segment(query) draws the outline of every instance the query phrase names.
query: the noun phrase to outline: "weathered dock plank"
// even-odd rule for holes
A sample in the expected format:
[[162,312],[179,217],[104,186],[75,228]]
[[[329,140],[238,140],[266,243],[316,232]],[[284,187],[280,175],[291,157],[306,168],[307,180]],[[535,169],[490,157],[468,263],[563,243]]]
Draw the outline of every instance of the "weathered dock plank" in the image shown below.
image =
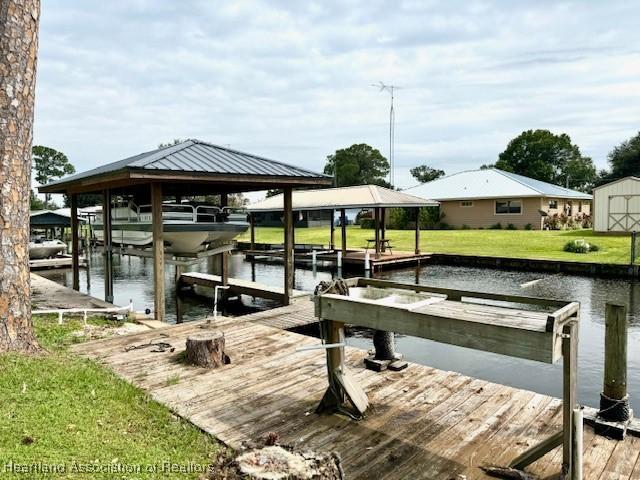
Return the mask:
[[[258,439],[270,432],[277,432],[282,441],[341,453],[347,478],[409,478],[450,479],[462,474],[468,479],[487,479],[478,466],[490,463],[504,464],[561,426],[561,401],[551,397],[412,363],[405,371],[375,373],[363,367],[364,351],[353,348],[346,349],[346,365],[369,396],[371,409],[366,418],[358,422],[340,415],[316,415],[314,411],[326,387],[326,362],[324,350],[314,350],[296,353],[294,348],[320,342],[315,339],[264,325],[270,317],[286,317],[304,305],[312,317],[311,302],[302,302],[295,305],[232,319],[219,317],[214,328],[225,332],[227,353],[231,356],[231,364],[221,369],[206,370],[182,364],[177,357],[189,333],[200,330],[202,322],[173,326],[157,331],[81,344],[73,347],[77,353],[93,358],[110,367],[119,375],[146,390],[156,399],[229,445],[236,447],[246,440]],[[640,479],[640,439],[629,437],[623,442],[597,437],[585,426],[585,479]],[[530,471],[546,478],[559,472],[562,456],[561,449],[557,449],[530,466]],[[177,348],[174,352],[154,353],[148,348],[125,351],[126,347],[141,345],[152,341],[166,341]]]
[[[242,294],[256,297],[269,299],[282,302],[284,298],[284,288],[278,286],[268,285],[243,279],[235,278],[228,278],[229,291],[238,295]],[[218,285],[222,285],[222,280],[220,276],[212,274],[196,272],[187,272],[180,275],[179,282],[184,285],[198,285],[203,287],[212,288]],[[298,290],[293,290],[291,301],[304,300],[309,298],[310,292]]]

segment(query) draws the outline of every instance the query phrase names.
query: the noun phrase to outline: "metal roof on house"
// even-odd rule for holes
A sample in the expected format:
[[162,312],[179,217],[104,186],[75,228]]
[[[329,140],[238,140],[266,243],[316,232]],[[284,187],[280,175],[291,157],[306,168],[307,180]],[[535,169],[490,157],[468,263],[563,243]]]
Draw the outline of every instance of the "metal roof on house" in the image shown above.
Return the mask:
[[161,148],[133,156],[52,182],[40,188],[41,192],[57,193],[61,187],[94,178],[107,177],[117,173],[136,172],[148,173],[157,172],[168,172],[198,174],[208,177],[219,175],[228,175],[241,177],[260,176],[306,179],[310,180],[317,179],[328,181],[329,177],[325,175],[288,164],[194,139],[189,139],[178,144]]
[[[418,207],[437,206],[438,202],[421,198],[402,192],[375,185],[355,186],[309,190],[295,190],[292,194],[292,204],[293,210],[302,210],[347,209],[381,207]],[[279,194],[248,206],[248,210],[253,212],[266,211],[278,211],[283,210],[283,194]]]
[[456,200],[465,200],[490,198],[535,197],[563,198],[581,200],[591,200],[593,195],[544,182],[520,175],[496,169],[481,169],[479,170],[465,171],[451,175],[405,190],[405,192],[425,198],[432,198],[439,201]]

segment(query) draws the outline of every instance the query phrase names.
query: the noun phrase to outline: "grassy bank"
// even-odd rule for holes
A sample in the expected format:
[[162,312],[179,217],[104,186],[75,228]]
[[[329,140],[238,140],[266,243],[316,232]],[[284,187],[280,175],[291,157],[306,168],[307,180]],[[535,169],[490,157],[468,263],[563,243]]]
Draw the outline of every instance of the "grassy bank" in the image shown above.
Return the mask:
[[[81,322],[71,321],[59,326],[53,318],[34,318],[38,340],[51,354],[36,357],[8,354],[0,355],[0,461],[0,478],[74,478],[128,478],[199,478],[198,468],[207,468],[213,455],[222,448],[216,441],[193,426],[173,416],[169,410],[151,399],[142,391],[117,378],[113,373],[94,362],[80,358],[67,352],[69,344],[82,340],[71,333],[82,329]],[[6,469],[8,464],[63,465],[67,471],[55,474],[31,473],[12,474]],[[74,465],[78,468],[109,468],[112,472],[73,472]],[[165,461],[174,464],[173,469],[190,468],[191,473],[167,472]],[[127,470],[140,468],[140,473]]]
[[[626,236],[594,235],[591,230],[549,231],[499,230],[426,230],[421,232],[421,249],[426,252],[523,258],[625,264],[629,262],[630,239]],[[328,244],[329,234],[328,227],[299,228],[295,232],[296,243],[307,243]],[[414,246],[414,231],[388,230],[387,236],[391,241],[393,247],[399,250],[413,251]],[[366,244],[366,239],[373,237],[373,231],[351,226],[347,229],[348,246],[352,248],[363,248]],[[583,254],[564,252],[562,247],[572,239],[583,239],[600,247],[600,251]],[[282,243],[283,235],[281,228],[271,227],[258,227],[256,231],[256,241],[267,243]],[[341,243],[341,233],[338,227],[335,232],[337,245]],[[245,241],[249,240],[248,232],[238,239]]]

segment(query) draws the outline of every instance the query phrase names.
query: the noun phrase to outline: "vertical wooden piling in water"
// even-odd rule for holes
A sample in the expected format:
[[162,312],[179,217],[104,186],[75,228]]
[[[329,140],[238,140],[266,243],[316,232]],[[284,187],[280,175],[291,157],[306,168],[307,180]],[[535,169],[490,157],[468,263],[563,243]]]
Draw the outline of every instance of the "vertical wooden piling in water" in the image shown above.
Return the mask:
[[164,268],[165,264],[164,259],[163,224],[162,205],[162,187],[160,183],[151,183],[151,200],[153,240],[154,278],[154,297],[155,319],[161,321],[165,321],[165,297]]
[[102,208],[103,226],[104,265],[104,277],[105,301],[112,304],[114,300],[113,295],[112,258],[112,241],[111,196],[110,188],[103,191],[103,204]]
[[335,247],[335,210],[331,209],[330,212],[331,215],[330,220],[330,230],[329,249],[334,251]]
[[629,405],[627,389],[627,308],[624,304],[607,303],[605,309],[605,357],[603,391],[601,395],[599,415],[604,419],[610,421],[627,421],[629,417]]
[[250,250],[254,251],[255,247],[255,214],[253,213],[249,213],[250,233]]
[[284,304],[287,305],[290,303],[293,291],[294,283],[294,261],[293,248],[294,248],[292,203],[292,187],[286,187],[283,192],[284,202]]
[[70,197],[71,223],[71,238],[72,260],[72,288],[77,291],[79,291],[79,235],[78,211],[78,194],[71,194]]
[[420,227],[419,223],[420,211],[420,207],[416,207],[415,212],[415,255],[419,255],[421,251],[420,248]]
[[347,247],[346,226],[346,211],[344,208],[340,209],[341,221],[341,248],[343,259],[345,258],[346,254]]

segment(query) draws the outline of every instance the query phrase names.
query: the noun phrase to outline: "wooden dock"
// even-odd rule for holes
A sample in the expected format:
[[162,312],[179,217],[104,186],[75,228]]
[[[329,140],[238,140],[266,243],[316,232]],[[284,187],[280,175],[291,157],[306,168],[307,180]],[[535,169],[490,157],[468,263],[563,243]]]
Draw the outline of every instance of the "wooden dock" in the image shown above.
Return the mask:
[[[254,297],[264,298],[280,302],[284,302],[284,288],[243,279],[233,278],[228,278],[229,291],[233,294],[238,295],[242,294]],[[184,285],[196,285],[208,288],[214,288],[218,285],[222,285],[222,278],[218,275],[196,272],[187,272],[181,274],[179,278],[179,284]],[[302,300],[308,300],[310,296],[310,292],[299,290],[293,290],[291,297],[291,302],[296,302]]]
[[[398,251],[381,253],[377,259],[375,256],[375,251],[369,251],[370,264],[372,271],[379,271],[383,269],[400,268],[420,265],[431,258],[431,253],[419,253]],[[366,252],[363,248],[362,250],[348,250],[342,259],[343,267],[360,271],[364,271],[365,265]],[[283,258],[283,251],[278,249],[269,249],[267,250],[248,250],[244,251],[246,258],[257,261],[278,259]],[[316,249],[316,259],[320,266],[327,262],[332,268],[336,266],[338,262],[338,252],[325,249]],[[294,260],[297,265],[306,266],[312,265],[313,259],[312,250],[295,252]]]
[[[60,268],[71,268],[72,264],[72,257],[69,255],[63,255],[52,258],[38,259],[29,260],[29,266],[31,270],[45,269]],[[86,268],[87,264],[85,259],[81,258],[80,260],[79,267]]]
[[[282,442],[293,443],[316,449],[337,451],[342,458],[346,479],[395,479],[414,478],[437,479],[489,479],[478,467],[485,464],[504,464],[560,427],[562,420],[561,401],[551,397],[415,364],[400,372],[375,373],[364,368],[363,361],[366,352],[350,347],[346,349],[346,365],[369,396],[371,411],[363,421],[355,421],[340,415],[318,415],[313,412],[327,387],[326,357],[323,349],[295,353],[296,346],[317,344],[320,340],[274,328],[280,320],[291,314],[296,305],[231,319],[220,318],[214,328],[224,331],[231,364],[220,369],[207,371],[180,363],[179,356],[188,335],[201,329],[202,322],[187,323],[151,332],[91,342],[74,346],[75,352],[94,359],[111,368],[120,376],[147,391],[158,401],[232,447],[238,447],[243,441],[260,439],[270,432],[277,432]],[[640,438],[630,436],[624,441],[615,441],[594,435],[590,427],[584,427],[584,479],[640,479]],[[531,466],[529,470],[544,479],[556,478],[563,452],[558,448]],[[125,351],[125,347],[143,344],[152,341],[166,341],[176,348],[175,352],[157,353],[144,348]],[[303,302],[307,310],[298,309],[300,317],[313,317],[312,309]],[[272,326],[263,325],[271,315],[275,320]]]

